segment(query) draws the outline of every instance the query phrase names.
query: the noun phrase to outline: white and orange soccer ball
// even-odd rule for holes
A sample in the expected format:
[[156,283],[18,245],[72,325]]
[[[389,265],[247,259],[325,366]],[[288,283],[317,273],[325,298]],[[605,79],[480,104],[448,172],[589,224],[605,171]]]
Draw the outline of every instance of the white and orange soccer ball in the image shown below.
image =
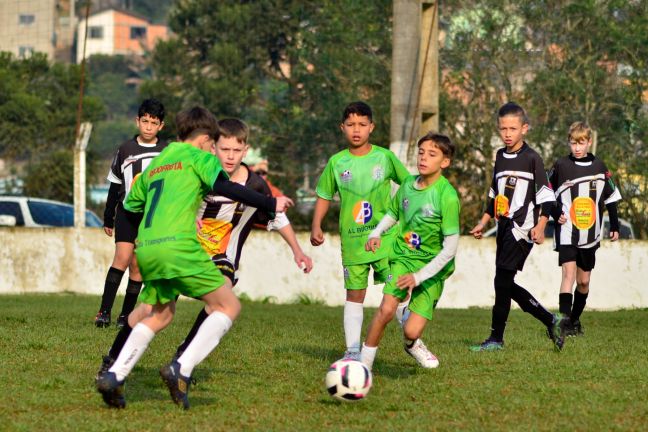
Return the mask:
[[333,398],[344,401],[355,401],[360,400],[366,397],[372,385],[372,374],[365,364],[359,361],[345,359],[341,359],[331,364],[326,375],[325,382],[328,392]]

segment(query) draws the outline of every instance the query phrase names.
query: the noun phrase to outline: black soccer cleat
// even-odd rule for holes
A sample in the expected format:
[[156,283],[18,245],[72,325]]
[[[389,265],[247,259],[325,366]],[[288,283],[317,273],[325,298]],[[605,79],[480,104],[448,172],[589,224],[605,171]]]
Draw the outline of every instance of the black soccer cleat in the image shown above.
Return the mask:
[[563,347],[567,331],[570,325],[570,321],[568,317],[564,317],[559,315],[554,315],[553,321],[551,326],[547,327],[547,334],[554,344],[554,346],[557,351],[561,351]]
[[567,336],[572,337],[574,337],[583,336],[584,334],[582,327],[582,326],[579,320],[575,320],[575,321],[571,323],[571,324],[567,330]]
[[95,326],[99,328],[105,327],[109,327],[111,322],[111,315],[109,310],[100,310],[97,314],[95,318]]
[[102,374],[109,371],[109,370],[115,362],[115,359],[114,359],[108,355],[104,356],[103,355],[102,362],[100,368],[97,373],[95,380],[97,382]]
[[106,371],[99,374],[96,380],[96,385],[97,391],[101,394],[104,401],[108,406],[116,408],[125,408],[126,404],[124,396],[124,381],[118,381],[114,372],[110,372]]
[[180,374],[180,364],[175,360],[160,369],[160,374],[164,382],[168,387],[172,400],[178,405],[182,404],[182,405],[185,410],[190,408],[188,397],[189,388],[191,383],[191,377],[187,377]]
[[119,330],[120,329],[127,325],[128,321],[128,315],[126,315],[122,314],[121,316],[120,314],[116,322],[116,326]]

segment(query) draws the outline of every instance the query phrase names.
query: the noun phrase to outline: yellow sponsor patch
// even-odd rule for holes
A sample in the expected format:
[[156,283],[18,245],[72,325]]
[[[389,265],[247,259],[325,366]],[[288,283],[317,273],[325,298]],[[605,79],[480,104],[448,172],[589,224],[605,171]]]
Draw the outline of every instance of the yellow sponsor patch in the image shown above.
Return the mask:
[[596,206],[593,200],[588,197],[578,197],[573,200],[570,211],[570,218],[573,225],[580,230],[588,230],[593,226],[596,220]]
[[507,217],[509,214],[509,201],[507,197],[503,195],[497,195],[495,198],[495,216],[497,220],[502,216]]

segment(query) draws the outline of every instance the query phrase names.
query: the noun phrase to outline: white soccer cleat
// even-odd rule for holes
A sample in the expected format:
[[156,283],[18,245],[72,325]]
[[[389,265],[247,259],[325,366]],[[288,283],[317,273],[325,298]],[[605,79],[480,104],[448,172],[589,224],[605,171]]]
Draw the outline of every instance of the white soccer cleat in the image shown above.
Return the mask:
[[439,361],[434,354],[432,354],[421,340],[422,339],[417,339],[411,349],[406,346],[404,347],[405,351],[417,361],[421,367],[426,368],[437,368],[439,365]]
[[348,360],[361,361],[361,352],[359,351],[355,351],[347,350],[342,358],[344,360]]

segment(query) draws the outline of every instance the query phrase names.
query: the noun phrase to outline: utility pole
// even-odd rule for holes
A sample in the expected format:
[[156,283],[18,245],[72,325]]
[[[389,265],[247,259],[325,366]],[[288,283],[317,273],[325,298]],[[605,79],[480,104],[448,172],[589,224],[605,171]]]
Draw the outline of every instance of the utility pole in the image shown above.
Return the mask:
[[393,0],[393,30],[391,108],[390,148],[411,172],[415,172],[416,162],[415,142],[417,138],[431,130],[437,131],[439,126],[439,84],[438,51],[438,1],[412,0]]
[[86,150],[88,142],[90,138],[92,128],[92,124],[88,122],[83,122],[80,126],[74,149],[74,225],[76,228],[85,227],[86,199]]

